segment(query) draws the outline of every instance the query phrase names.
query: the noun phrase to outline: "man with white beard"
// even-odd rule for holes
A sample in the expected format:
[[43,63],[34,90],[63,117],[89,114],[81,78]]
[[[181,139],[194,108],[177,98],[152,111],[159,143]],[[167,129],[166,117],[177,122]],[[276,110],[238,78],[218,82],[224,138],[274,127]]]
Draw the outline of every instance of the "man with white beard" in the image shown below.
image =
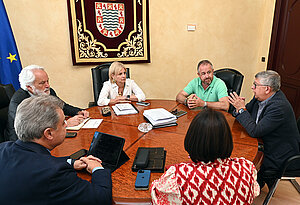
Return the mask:
[[[5,140],[9,140],[14,141],[18,139],[15,132],[14,123],[16,112],[18,106],[23,100],[32,96],[50,95],[58,97],[55,92],[52,88],[50,88],[49,80],[48,76],[43,67],[36,65],[29,65],[21,70],[21,72],[19,75],[19,80],[21,88],[16,91],[12,97],[9,107],[8,116],[8,121],[7,126],[5,132]],[[67,126],[75,126],[81,123],[85,118],[89,117],[89,112],[76,107],[74,107],[64,102],[63,111],[66,116],[72,116],[67,121]]]

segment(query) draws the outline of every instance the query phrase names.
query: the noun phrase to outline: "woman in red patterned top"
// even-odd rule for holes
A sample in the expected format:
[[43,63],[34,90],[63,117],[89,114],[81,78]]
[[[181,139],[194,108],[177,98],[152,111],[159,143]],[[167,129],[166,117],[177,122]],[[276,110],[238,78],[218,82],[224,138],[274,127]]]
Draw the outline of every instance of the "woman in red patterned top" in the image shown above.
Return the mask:
[[152,204],[246,204],[252,204],[254,197],[258,196],[260,191],[258,183],[256,182],[257,172],[252,162],[243,158],[230,158],[233,148],[233,142],[230,128],[223,114],[220,112],[210,109],[206,109],[199,113],[192,121],[185,137],[184,146],[193,162],[183,163],[177,164],[172,166],[162,175],[160,179],[153,181],[151,188]]

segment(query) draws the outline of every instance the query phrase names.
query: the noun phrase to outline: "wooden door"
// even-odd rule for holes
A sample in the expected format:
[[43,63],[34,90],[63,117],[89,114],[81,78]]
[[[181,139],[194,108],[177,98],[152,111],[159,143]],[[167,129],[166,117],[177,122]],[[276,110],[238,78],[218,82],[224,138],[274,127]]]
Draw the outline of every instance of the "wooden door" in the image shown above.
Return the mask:
[[280,74],[282,83],[281,89],[285,94],[292,105],[297,119],[300,115],[300,0],[277,0],[276,2],[273,25],[270,49],[269,54],[268,69],[274,70]]

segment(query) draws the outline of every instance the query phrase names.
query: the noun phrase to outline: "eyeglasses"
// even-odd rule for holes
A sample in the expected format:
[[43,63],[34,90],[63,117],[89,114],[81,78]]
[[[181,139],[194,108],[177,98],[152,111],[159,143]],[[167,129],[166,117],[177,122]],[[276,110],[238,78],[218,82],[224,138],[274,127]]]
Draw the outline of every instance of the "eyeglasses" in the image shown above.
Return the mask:
[[266,85],[256,84],[254,81],[253,84],[255,90],[258,86],[268,86],[270,85]]

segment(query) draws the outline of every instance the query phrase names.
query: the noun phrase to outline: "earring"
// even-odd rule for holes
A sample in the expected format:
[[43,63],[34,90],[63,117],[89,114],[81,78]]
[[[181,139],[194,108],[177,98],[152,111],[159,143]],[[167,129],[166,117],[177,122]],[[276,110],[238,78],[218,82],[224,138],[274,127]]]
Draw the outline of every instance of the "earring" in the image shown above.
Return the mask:
[[115,79],[114,78],[112,82],[115,83],[116,83]]

